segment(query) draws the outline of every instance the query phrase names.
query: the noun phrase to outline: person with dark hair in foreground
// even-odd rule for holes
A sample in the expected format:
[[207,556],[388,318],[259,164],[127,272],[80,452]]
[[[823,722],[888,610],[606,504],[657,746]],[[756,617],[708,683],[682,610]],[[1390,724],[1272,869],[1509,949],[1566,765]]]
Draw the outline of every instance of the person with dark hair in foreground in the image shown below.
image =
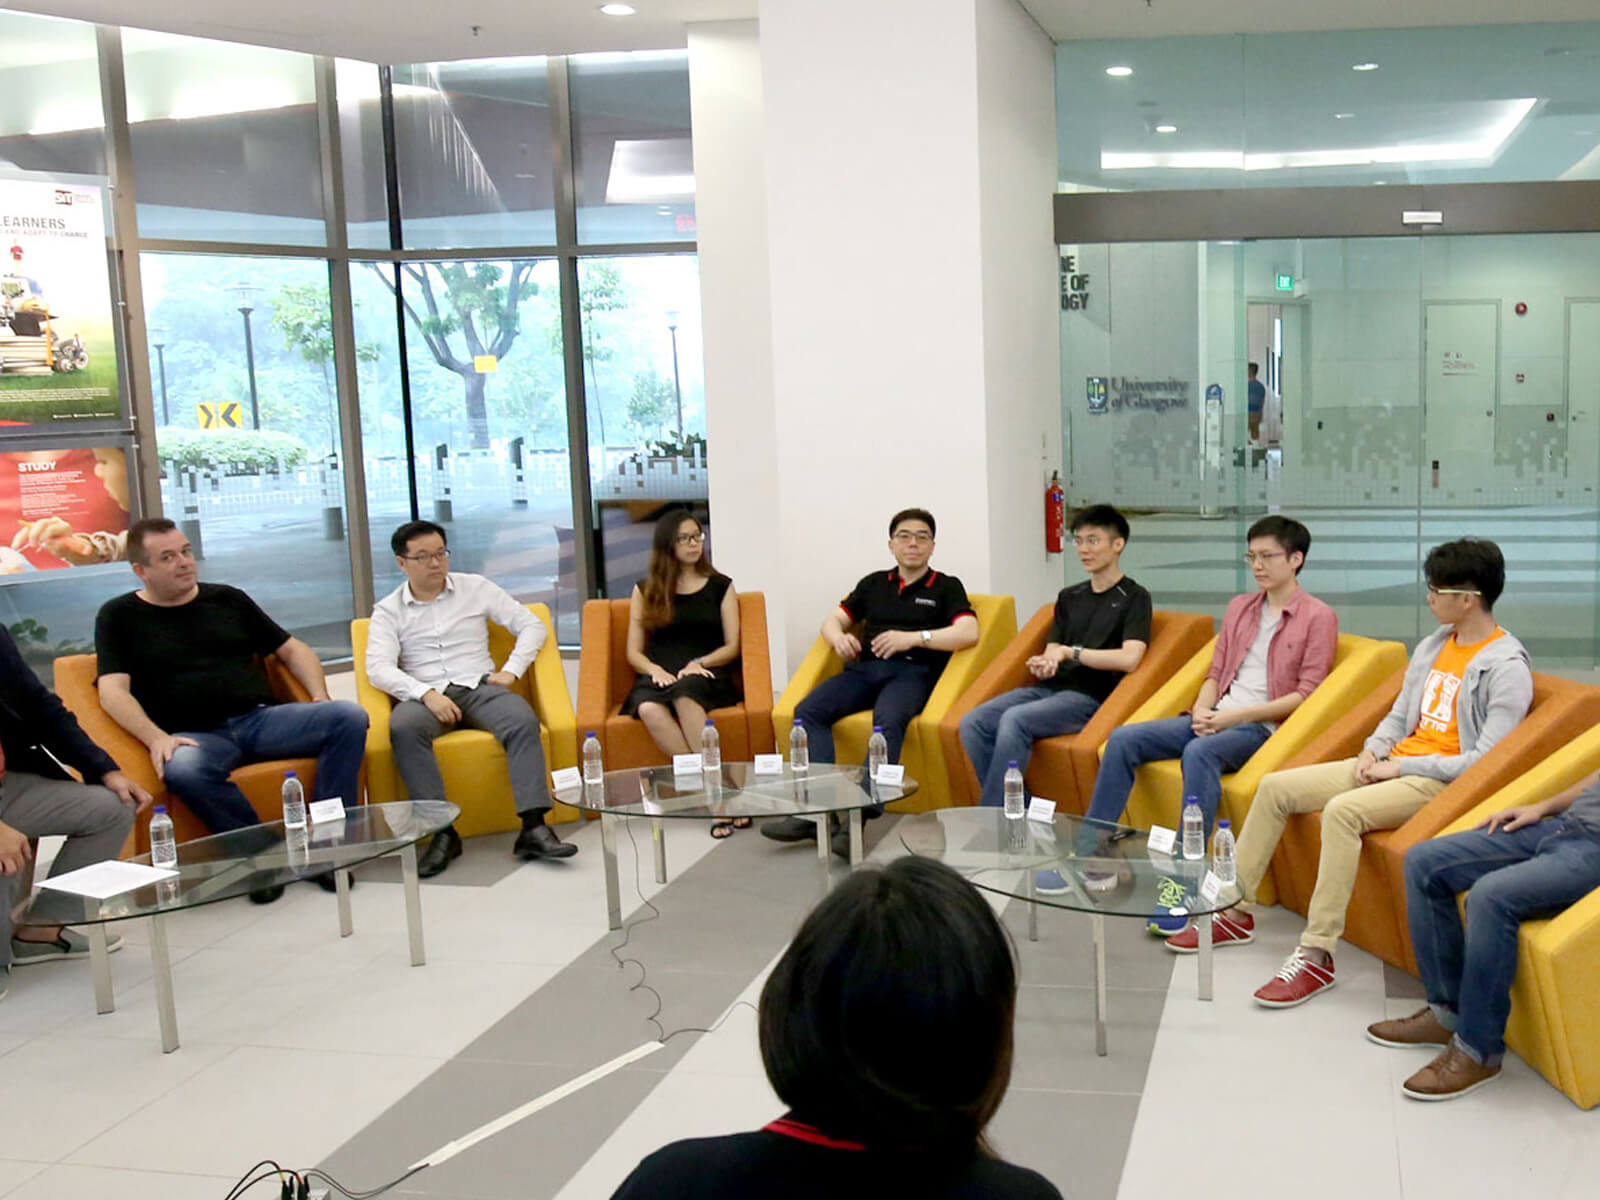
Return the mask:
[[932,860],[907,856],[882,869],[860,870],[815,907],[765,983],[759,1009],[760,1045],[768,1080],[789,1111],[758,1131],[677,1142],[647,1157],[614,1193],[613,1200],[717,1200],[721,1198],[799,1200],[916,1196],[921,1200],[1060,1200],[1060,1192],[1039,1174],[996,1158],[984,1132],[1000,1105],[1010,1080],[1017,978],[1011,943],[986,900],[953,870]]
[[[1428,606],[1441,627],[1419,643],[1406,670],[1400,694],[1355,758],[1275,772],[1262,779],[1237,843],[1237,878],[1247,904],[1218,918],[1213,935],[1218,947],[1253,941],[1253,917],[1246,910],[1266,872],[1291,814],[1321,811],[1321,849],[1317,876],[1301,940],[1277,974],[1254,993],[1258,1004],[1270,1008],[1294,1007],[1335,985],[1333,958],[1356,882],[1364,833],[1399,827],[1517,726],[1531,706],[1533,687],[1527,650],[1497,623],[1491,611],[1506,581],[1503,557],[1495,542],[1464,539],[1433,547],[1425,562]],[[1169,949],[1189,953],[1198,947],[1192,926],[1168,942]]]

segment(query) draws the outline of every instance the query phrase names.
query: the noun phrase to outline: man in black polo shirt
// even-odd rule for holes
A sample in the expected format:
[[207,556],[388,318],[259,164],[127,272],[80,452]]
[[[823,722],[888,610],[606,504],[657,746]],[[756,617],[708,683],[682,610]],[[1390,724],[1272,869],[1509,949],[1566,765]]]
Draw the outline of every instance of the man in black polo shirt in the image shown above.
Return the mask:
[[1129,534],[1127,519],[1111,505],[1091,505],[1075,513],[1071,526],[1076,552],[1089,579],[1061,590],[1056,601],[1054,619],[1045,648],[1025,663],[1037,683],[1008,691],[971,710],[960,720],[960,738],[980,780],[982,805],[1001,806],[1005,771],[1013,760],[1025,775],[1035,741],[1080,731],[1127,672],[1137,668],[1149,643],[1152,611],[1149,592],[1121,572],[1119,560]]
[[[820,684],[796,707],[796,717],[807,731],[811,762],[834,762],[832,725],[852,713],[871,708],[874,724],[882,727],[890,762],[898,761],[908,723],[922,710],[952,652],[975,645],[979,635],[978,622],[959,579],[932,570],[929,564],[934,547],[935,520],[927,510],[914,508],[897,513],[890,523],[889,548],[898,566],[866,575],[826,618],[820,631],[845,664],[843,671]],[[816,824],[802,818],[786,818],[763,825],[762,834],[782,842],[814,838]],[[858,622],[865,627],[859,639],[847,629]]]
[[[359,771],[365,748],[367,717],[358,704],[330,700],[320,660],[312,649],[273,621],[242,590],[198,581],[193,552],[185,535],[167,518],[137,521],[128,534],[128,559],[144,587],[106,602],[96,618],[97,688],[104,709],[146,746],[158,774],[213,832],[224,832],[259,823],[252,806],[228,775],[241,764],[270,759],[316,756],[315,798],[341,797],[348,806],[359,802]],[[271,689],[262,659],[274,652],[314,698],[310,703],[279,703]]]

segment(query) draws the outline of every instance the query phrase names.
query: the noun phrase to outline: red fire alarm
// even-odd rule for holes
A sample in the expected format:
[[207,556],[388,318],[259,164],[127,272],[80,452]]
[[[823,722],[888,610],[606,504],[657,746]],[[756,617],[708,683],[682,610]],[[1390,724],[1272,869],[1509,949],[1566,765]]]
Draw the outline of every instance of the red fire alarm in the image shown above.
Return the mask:
[[1524,302],[1517,302],[1513,308],[1517,316],[1526,315],[1528,308],[1527,304]]

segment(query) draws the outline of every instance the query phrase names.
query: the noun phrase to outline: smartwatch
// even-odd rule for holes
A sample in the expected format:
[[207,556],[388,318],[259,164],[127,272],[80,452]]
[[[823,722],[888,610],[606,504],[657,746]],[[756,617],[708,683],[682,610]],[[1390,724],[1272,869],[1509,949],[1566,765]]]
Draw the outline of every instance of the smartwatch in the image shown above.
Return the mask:
[[925,629],[925,630],[920,631],[920,637],[923,644],[926,645],[931,643],[932,635],[931,631]]
[[1076,664],[1081,664],[1082,645],[1074,645],[1071,649],[1072,661]]

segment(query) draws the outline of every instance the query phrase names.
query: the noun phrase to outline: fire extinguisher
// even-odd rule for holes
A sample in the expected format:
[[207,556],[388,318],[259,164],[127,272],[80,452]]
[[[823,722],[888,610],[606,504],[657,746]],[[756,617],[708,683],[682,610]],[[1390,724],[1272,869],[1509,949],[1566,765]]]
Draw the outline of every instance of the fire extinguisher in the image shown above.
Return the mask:
[[1059,481],[1059,471],[1053,471],[1051,481],[1045,493],[1045,536],[1047,553],[1057,554],[1063,552],[1066,528],[1065,497],[1064,489]]

